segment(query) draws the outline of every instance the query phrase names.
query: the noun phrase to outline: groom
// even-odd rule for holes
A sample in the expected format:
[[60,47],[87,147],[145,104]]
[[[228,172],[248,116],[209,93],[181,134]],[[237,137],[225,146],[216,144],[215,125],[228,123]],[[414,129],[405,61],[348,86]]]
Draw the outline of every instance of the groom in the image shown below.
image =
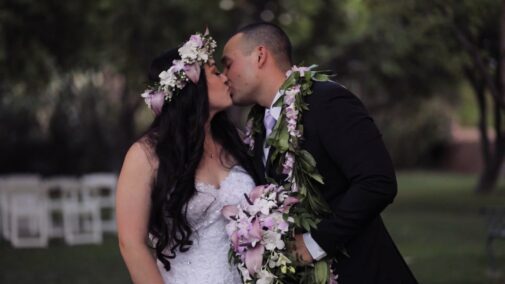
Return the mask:
[[[310,110],[303,112],[302,121],[304,127],[302,147],[312,154],[316,161],[319,173],[323,176],[324,184],[319,186],[320,192],[331,208],[332,214],[321,221],[316,228],[307,233],[296,236],[296,252],[301,255],[304,262],[309,263],[327,256],[336,257],[338,262],[337,267],[338,280],[339,284],[356,283],[379,283],[390,284],[399,283],[408,284],[417,282],[394,244],[383,223],[380,214],[393,200],[397,192],[396,178],[391,160],[381,138],[381,134],[359,99],[340,84],[329,82],[314,82],[312,89],[313,94],[304,98]],[[229,39],[224,48],[222,62],[229,82],[234,103],[238,105],[247,105],[256,104],[264,108],[265,133],[269,133],[280,115],[281,107],[271,106],[282,94],[278,91],[286,78],[285,73],[292,67],[291,54],[291,46],[288,36],[278,27],[268,23],[255,23],[242,28]],[[260,169],[266,171],[268,176],[279,178],[279,174],[269,165],[269,148],[265,141],[264,135],[255,135],[255,158]],[[341,255],[341,248],[345,248],[349,256]]]

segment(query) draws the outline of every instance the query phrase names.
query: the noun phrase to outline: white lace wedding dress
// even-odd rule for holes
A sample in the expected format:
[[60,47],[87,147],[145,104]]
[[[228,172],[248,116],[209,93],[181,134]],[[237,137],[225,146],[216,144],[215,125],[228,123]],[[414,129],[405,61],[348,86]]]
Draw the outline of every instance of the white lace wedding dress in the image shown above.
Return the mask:
[[242,283],[238,270],[228,262],[228,253],[230,245],[225,229],[227,221],[221,214],[221,209],[226,205],[239,204],[244,198],[244,193],[249,193],[255,185],[253,180],[241,166],[233,166],[228,175],[221,183],[219,189],[209,184],[198,182],[196,184],[197,193],[188,203],[187,217],[194,230],[193,244],[188,251],[182,253],[176,250],[176,257],[170,260],[171,268],[167,273],[162,264],[158,259],[158,268],[164,279],[164,283],[177,284],[212,284],[237,284]]

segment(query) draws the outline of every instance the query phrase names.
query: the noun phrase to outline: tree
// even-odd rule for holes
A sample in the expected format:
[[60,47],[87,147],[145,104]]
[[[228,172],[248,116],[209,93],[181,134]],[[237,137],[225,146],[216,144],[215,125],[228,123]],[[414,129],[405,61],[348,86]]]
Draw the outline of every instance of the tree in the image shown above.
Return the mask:
[[[481,141],[481,148],[484,167],[474,191],[478,193],[489,193],[495,189],[505,156],[505,128],[502,123],[505,113],[505,1],[493,0],[483,1],[440,1],[437,6],[439,13],[447,19],[446,28],[453,32],[453,39],[459,43],[466,56],[466,60],[462,66],[465,76],[474,90],[479,111],[479,126]],[[487,130],[492,127],[494,134],[494,141],[489,135]],[[487,118],[490,114],[492,118],[491,127]],[[491,102],[491,111],[487,106],[487,102]]]

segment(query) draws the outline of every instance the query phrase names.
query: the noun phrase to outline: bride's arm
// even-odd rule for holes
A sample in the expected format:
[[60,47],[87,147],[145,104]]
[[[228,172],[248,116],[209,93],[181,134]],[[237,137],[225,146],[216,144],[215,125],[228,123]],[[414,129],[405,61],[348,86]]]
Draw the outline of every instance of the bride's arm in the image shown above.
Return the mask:
[[150,208],[150,203],[151,182],[154,172],[154,168],[150,162],[141,144],[135,143],[129,150],[125,158],[118,182],[116,198],[116,213],[120,251],[129,271],[132,281],[137,284],[145,284],[157,283],[162,284],[163,280],[158,270],[155,259],[151,251],[146,242],[148,234],[148,224]]

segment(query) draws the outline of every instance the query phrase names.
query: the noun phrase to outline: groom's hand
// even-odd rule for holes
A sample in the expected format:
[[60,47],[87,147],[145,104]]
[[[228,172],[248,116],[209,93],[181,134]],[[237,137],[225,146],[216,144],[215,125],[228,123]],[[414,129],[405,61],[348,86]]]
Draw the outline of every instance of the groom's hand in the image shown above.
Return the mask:
[[302,234],[296,234],[295,237],[294,247],[294,251],[296,258],[302,265],[306,265],[311,263],[314,261],[307,248],[304,241],[303,236]]

